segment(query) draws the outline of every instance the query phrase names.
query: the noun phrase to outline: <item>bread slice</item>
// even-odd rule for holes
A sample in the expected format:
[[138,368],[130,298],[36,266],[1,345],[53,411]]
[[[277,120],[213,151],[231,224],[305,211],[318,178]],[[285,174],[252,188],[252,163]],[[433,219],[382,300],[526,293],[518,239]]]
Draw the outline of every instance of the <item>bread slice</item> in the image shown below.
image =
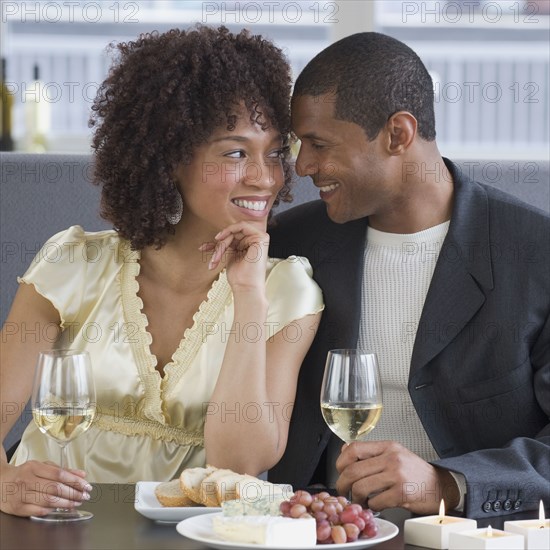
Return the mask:
[[267,498],[275,500],[281,497],[288,498],[293,494],[291,486],[276,485],[249,475],[237,473],[228,469],[221,469],[211,466],[192,468],[184,470],[180,476],[179,482],[182,491],[190,500],[208,507],[219,507],[223,503],[231,500],[240,499],[252,502]]
[[164,506],[169,507],[182,507],[197,506],[197,503],[188,498],[181,489],[179,479],[175,479],[167,482],[163,482],[156,486],[155,491],[155,495],[160,503]]
[[181,490],[188,498],[197,503],[204,504],[201,495],[201,484],[205,478],[217,470],[218,469],[212,466],[208,466],[205,468],[199,467],[186,469],[181,474],[179,479]]
[[[234,484],[233,477],[235,476],[239,477],[240,475],[228,469],[218,469],[204,478],[201,484],[200,493],[200,502],[209,507],[219,507],[222,501],[221,498],[225,499],[234,499]],[[232,486],[233,488],[233,495],[225,494],[230,492]],[[224,481],[226,477],[228,479]]]
[[230,500],[234,500],[238,498],[239,492],[244,485],[249,484],[255,484],[259,482],[262,483],[257,478],[249,475],[242,475],[232,472],[232,473],[217,479],[216,482],[216,494],[220,507],[222,503]]

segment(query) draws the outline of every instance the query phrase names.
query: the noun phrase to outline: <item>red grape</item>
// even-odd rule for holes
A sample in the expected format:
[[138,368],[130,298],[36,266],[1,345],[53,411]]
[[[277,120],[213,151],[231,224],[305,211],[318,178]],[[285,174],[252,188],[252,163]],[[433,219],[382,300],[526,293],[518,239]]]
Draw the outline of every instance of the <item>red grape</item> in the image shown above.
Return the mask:
[[307,512],[307,508],[303,505],[299,504],[295,504],[291,507],[290,512],[290,516],[294,518],[299,518],[299,517]]
[[376,536],[378,530],[376,524],[374,523],[368,523],[362,532],[362,535],[366,536],[367,538],[371,538],[375,536]]
[[320,542],[326,540],[331,534],[331,527],[328,521],[324,520],[317,522],[317,540]]
[[377,533],[377,526],[371,511],[363,508],[358,504],[351,504],[344,496],[334,497],[326,491],[313,495],[306,491],[297,491],[289,500],[281,503],[280,508],[281,514],[285,517],[299,518],[314,517],[316,521],[317,542],[321,544],[342,543],[355,541],[359,538],[373,538]]
[[350,504],[350,508],[356,510],[358,516],[363,510],[363,509],[361,505],[357,504]]
[[363,509],[360,513],[359,515],[364,519],[366,523],[368,523],[372,521],[374,516],[373,515],[370,509]]
[[324,511],[313,512],[313,516],[316,520],[318,522],[325,520],[327,520],[328,516]]
[[334,542],[338,544],[342,544],[346,542],[347,540],[347,536],[345,531],[343,527],[339,525],[334,525],[336,526],[332,526],[331,533],[332,538]]
[[282,501],[280,505],[280,510],[283,516],[287,516],[289,513],[291,507],[291,503],[288,501]]
[[357,540],[360,534],[360,530],[359,529],[355,524],[351,523],[345,523],[343,526],[347,536],[347,542],[351,542]]
[[347,506],[340,514],[340,519],[345,523],[353,523],[359,516],[358,512],[353,508],[351,506]]
[[294,496],[295,499],[296,497],[297,503],[304,505],[306,508],[308,507],[312,504],[313,500],[313,498],[311,494],[306,491],[301,490],[303,491],[297,491]]
[[342,504],[343,508],[344,507],[349,504],[349,502],[347,498],[343,496],[338,496],[337,498],[338,502]]
[[324,508],[324,502],[320,500],[313,500],[312,505],[311,503],[310,507],[313,512],[322,511]]
[[335,513],[335,514],[328,516],[328,520],[331,524],[336,525],[340,525],[341,523],[339,515]]

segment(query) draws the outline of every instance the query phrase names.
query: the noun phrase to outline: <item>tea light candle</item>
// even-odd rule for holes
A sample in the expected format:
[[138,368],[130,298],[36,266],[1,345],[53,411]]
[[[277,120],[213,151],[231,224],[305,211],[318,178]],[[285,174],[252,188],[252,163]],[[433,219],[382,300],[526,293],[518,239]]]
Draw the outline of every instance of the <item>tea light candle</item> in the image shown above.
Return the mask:
[[445,516],[445,507],[443,499],[440,504],[439,515],[407,519],[404,525],[404,535],[405,543],[413,545],[437,549],[444,550],[449,548],[449,534],[465,530],[471,530],[477,528],[477,521],[469,519]]
[[518,550],[524,547],[524,539],[522,535],[518,535],[495,529],[492,529],[490,525],[487,529],[477,529],[473,531],[465,531],[457,533],[451,533],[449,540],[449,550]]
[[515,533],[523,535],[525,539],[524,550],[548,550],[550,547],[550,520],[545,519],[543,502],[541,499],[539,507],[539,520],[529,520],[507,521],[504,524],[504,530],[511,533]]

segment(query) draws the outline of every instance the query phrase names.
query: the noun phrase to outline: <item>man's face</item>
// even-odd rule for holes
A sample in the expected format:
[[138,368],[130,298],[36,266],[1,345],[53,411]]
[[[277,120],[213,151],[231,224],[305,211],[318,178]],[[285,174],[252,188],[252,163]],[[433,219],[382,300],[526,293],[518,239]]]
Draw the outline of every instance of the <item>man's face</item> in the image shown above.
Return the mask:
[[320,190],[320,197],[326,203],[328,216],[335,222],[343,223],[370,215],[381,214],[389,206],[391,191],[384,176],[384,159],[388,157],[383,146],[384,133],[382,130],[374,141],[369,141],[363,129],[357,124],[336,119],[333,115],[335,107],[335,96],[331,94],[317,96],[299,96],[294,98],[292,104],[292,124],[294,132],[301,141],[301,146],[296,162],[296,172],[301,176],[310,176],[315,184]]

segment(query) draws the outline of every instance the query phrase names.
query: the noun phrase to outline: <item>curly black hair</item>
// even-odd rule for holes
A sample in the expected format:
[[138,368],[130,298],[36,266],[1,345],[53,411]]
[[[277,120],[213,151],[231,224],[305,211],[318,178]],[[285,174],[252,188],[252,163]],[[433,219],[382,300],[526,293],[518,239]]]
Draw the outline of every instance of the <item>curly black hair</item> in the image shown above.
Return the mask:
[[[289,101],[291,86],[290,68],[281,50],[260,35],[251,35],[246,29],[235,35],[223,26],[216,29],[197,24],[188,31],[174,29],[161,34],[156,31],[140,35],[136,41],[111,45],[111,50],[118,50],[118,55],[95,99],[89,124],[95,127],[92,146],[95,152],[94,182],[102,186],[102,216],[111,222],[122,237],[129,240],[133,249],[142,249],[147,246],[161,247],[174,228],[166,221],[176,202],[175,170],[178,165],[190,161],[197,146],[205,142],[217,127],[226,124],[228,130],[233,130],[236,122],[236,105],[243,101],[250,114],[250,119],[265,129],[271,125],[280,133],[286,150],[290,129]],[[290,168],[286,154],[283,162],[285,181],[277,200],[290,201]]]
[[419,136],[428,141],[434,141],[436,134],[435,127],[433,83],[428,71],[417,54],[403,42],[381,33],[365,32],[345,37],[326,48],[308,63],[296,80],[293,97],[305,95],[319,96],[328,93],[335,93],[335,117],[362,126],[369,140],[374,140],[391,115],[399,111],[408,111],[417,119]]

